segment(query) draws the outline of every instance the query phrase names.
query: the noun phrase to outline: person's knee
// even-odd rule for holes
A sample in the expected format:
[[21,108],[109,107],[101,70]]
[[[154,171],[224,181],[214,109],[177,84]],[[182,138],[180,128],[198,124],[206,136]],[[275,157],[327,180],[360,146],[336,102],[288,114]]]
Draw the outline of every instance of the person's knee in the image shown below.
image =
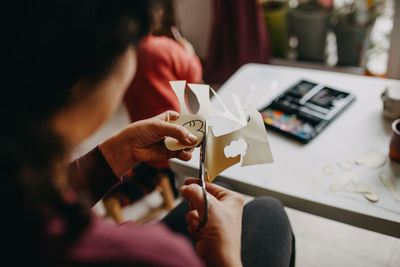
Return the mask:
[[281,212],[285,213],[282,203],[278,199],[271,197],[257,197],[246,205],[248,209],[254,210],[255,212],[264,211],[262,210],[271,212],[273,211],[276,212]]
[[286,213],[282,204],[278,199],[270,197],[259,197],[246,204],[244,211],[243,216],[246,217],[246,221],[251,221],[255,220],[259,222],[263,221],[265,225],[272,225],[279,228],[283,231],[291,231],[290,223]]
[[281,201],[275,198],[266,196],[262,196],[264,197],[259,197],[255,198],[255,202],[261,204],[259,205],[263,205],[276,209],[283,209],[283,205],[282,205]]
[[281,202],[275,198],[269,197],[259,197],[246,204],[243,213],[242,236],[242,258],[245,263],[256,266],[288,266],[292,256],[294,260],[294,238],[288,217]]

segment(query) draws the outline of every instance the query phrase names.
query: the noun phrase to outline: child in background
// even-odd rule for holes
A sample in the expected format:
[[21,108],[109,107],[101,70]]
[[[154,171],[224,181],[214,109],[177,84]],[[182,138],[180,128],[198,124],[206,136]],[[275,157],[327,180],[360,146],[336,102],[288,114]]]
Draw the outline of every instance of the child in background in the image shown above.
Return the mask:
[[[182,38],[175,26],[173,0],[155,0],[153,4],[153,23],[150,34],[141,41],[137,49],[137,67],[136,74],[124,97],[124,102],[132,122],[149,118],[168,110],[172,110],[180,112],[178,100],[170,86],[168,81],[179,80],[185,80],[190,83],[198,83],[202,81],[202,65],[192,46],[186,39]],[[161,183],[167,209],[173,209],[172,203],[177,194],[175,183],[175,175],[169,168],[169,160],[142,163],[134,167],[126,176],[125,183],[115,188],[104,201],[107,212],[118,223],[124,221],[121,211],[122,207],[135,201],[152,191]],[[172,189],[174,196],[169,193]]]
[[[162,2],[172,2],[164,0],[155,5],[153,14],[155,19],[152,29],[152,33],[142,40],[137,50],[137,55],[138,65],[135,78],[133,80],[124,98],[124,103],[128,110],[132,122],[150,117],[166,110],[174,110],[179,112],[179,103],[174,93],[169,85],[169,81],[176,80],[186,80],[191,83],[199,83],[202,79],[202,67],[199,59],[196,55],[192,46],[189,42],[180,36],[179,33],[172,23],[166,23],[162,26],[164,14],[164,10]],[[172,24],[168,29],[173,35],[176,41],[166,36],[158,36],[154,34],[168,34],[167,30],[168,24]]]

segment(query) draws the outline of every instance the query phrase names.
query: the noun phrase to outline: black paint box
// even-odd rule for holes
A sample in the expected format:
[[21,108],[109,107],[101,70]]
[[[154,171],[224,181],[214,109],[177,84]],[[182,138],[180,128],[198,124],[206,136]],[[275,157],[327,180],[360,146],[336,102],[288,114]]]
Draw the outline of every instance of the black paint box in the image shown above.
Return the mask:
[[307,143],[317,136],[320,132],[355,100],[355,96],[347,92],[329,87],[322,84],[305,80],[301,80],[292,86],[277,97],[267,106],[260,110],[266,127],[298,141],[302,143]]

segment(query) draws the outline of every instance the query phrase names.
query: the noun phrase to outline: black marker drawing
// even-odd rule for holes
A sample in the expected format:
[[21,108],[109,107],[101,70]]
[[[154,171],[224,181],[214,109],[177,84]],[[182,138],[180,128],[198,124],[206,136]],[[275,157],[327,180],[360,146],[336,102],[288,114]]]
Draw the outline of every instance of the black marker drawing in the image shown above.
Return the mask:
[[199,126],[197,130],[196,128],[196,131],[201,132],[203,135],[204,137],[205,132],[200,129],[202,129],[204,124],[203,121],[199,120],[190,120],[192,121],[185,122],[183,125],[183,127],[186,127],[187,126],[191,128],[195,128],[196,127],[197,129],[196,125]]

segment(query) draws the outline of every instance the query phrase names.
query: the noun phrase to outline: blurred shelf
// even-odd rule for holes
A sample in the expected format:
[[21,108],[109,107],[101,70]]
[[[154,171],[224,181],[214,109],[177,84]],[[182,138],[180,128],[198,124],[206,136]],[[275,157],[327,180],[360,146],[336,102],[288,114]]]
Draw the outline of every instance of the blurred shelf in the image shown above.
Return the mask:
[[313,62],[309,62],[294,60],[279,58],[272,58],[270,62],[270,64],[274,65],[287,66],[312,69],[319,70],[331,71],[343,73],[357,74],[362,75],[364,74],[364,69],[363,67],[359,67],[333,66],[329,66],[322,63]]

